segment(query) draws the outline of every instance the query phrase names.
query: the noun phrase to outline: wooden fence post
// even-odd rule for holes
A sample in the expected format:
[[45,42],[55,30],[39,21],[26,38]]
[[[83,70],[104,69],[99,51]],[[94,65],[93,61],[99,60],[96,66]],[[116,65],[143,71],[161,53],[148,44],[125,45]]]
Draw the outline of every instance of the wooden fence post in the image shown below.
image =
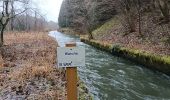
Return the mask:
[[[77,67],[68,67],[66,68],[66,72],[67,86],[67,100],[77,100]],[[68,43],[64,46],[69,47],[76,47],[76,43]]]

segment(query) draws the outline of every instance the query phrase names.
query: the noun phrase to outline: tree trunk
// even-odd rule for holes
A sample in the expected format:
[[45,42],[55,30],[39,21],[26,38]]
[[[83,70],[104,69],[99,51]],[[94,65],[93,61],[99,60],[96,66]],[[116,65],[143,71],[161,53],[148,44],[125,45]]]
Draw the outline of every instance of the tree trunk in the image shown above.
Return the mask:
[[158,0],[158,4],[161,12],[165,20],[165,21],[169,22],[169,17],[170,13],[169,15],[168,1],[166,0]]
[[138,12],[138,16],[139,26],[138,25],[139,29],[139,35],[142,36],[141,25],[141,2],[142,1],[138,0],[138,9],[137,7]]
[[[11,11],[12,16],[16,15],[14,13],[14,1],[11,1],[11,8],[12,6]],[[14,18],[11,18],[11,29],[13,32],[14,28]]]
[[89,32],[89,39],[94,39],[93,36],[91,32]]
[[37,31],[37,12],[35,10],[35,19],[34,26],[34,30]]
[[0,34],[0,47],[4,46],[3,45],[3,41],[4,43],[3,39],[4,27],[2,27]]

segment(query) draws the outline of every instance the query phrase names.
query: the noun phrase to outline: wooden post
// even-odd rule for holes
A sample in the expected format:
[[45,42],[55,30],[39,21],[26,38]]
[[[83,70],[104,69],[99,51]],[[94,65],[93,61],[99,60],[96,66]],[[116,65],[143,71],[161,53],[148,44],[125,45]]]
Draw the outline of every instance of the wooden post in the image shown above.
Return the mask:
[[[66,70],[67,86],[67,100],[77,100],[77,68],[75,67],[67,67]],[[67,42],[66,47],[76,47],[76,43],[68,43]]]

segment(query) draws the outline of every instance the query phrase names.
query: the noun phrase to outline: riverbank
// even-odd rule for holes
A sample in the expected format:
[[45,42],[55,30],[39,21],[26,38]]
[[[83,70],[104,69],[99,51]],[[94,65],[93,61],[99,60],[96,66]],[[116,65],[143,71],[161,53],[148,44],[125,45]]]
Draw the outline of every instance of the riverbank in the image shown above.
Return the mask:
[[77,35],[78,36],[83,35],[80,33],[75,31],[74,29],[70,28],[60,28],[56,31],[58,31],[62,33],[73,35]]
[[[155,34],[150,34],[148,37],[148,32],[143,33],[143,36],[138,36],[140,35],[136,32],[130,33],[125,33],[123,30],[120,19],[116,17],[113,18],[105,23],[104,24],[93,31],[92,34],[94,38],[94,40],[88,40],[86,35],[85,41],[92,44],[93,46],[99,45],[100,48],[103,48],[103,45],[111,45],[110,50],[112,54],[120,56],[124,58],[126,58],[132,61],[143,65],[149,68],[160,71],[169,75],[170,75],[170,44],[168,34],[170,33],[162,33],[161,29],[160,31],[159,29],[159,25],[155,25],[156,29],[155,30]],[[152,30],[152,29],[153,28],[149,29]]]
[[95,40],[90,40],[86,37],[81,37],[81,41],[91,45],[97,48],[108,52],[114,55],[116,55],[127,59],[140,64],[145,66],[151,69],[159,71],[165,73],[165,74],[170,75],[170,56],[166,56],[156,55],[152,53],[148,53],[150,52],[134,49],[129,48],[120,46],[121,45],[114,44],[110,44],[106,42],[103,42]]
[[[81,46],[85,46],[86,52],[86,66],[78,68],[79,74],[80,77],[88,88],[89,92],[93,95],[94,100],[102,100],[109,99],[107,100],[117,99],[121,99],[125,98],[130,99],[130,100],[135,99],[135,100],[148,98],[151,99],[161,99],[159,98],[165,99],[170,98],[169,95],[170,90],[166,87],[170,87],[169,80],[170,82],[169,76],[159,72],[154,72],[150,70],[147,68],[143,67],[139,64],[136,64],[123,58],[114,56],[108,53],[101,50],[97,49],[92,46],[82,43],[80,43],[80,41],[79,37],[73,35],[69,35],[58,32],[50,32],[50,36],[54,37],[62,43],[66,43],[70,41],[78,42],[77,45],[81,47]],[[157,81],[159,80],[160,82]]]
[[[46,100],[48,99],[53,100],[65,100],[66,98],[66,90],[65,85],[66,81],[65,77],[64,72],[56,67],[56,52],[57,44],[55,40],[51,37],[48,36],[48,33],[40,32],[38,33],[34,32],[30,33],[22,32],[8,32],[10,33],[5,33],[4,40],[5,40],[5,44],[4,46],[0,48],[1,53],[0,58],[1,65],[0,70],[0,99],[4,100],[5,99],[26,99],[31,100],[29,99]],[[84,92],[80,92],[82,96]]]
[[[158,70],[167,74],[170,74],[170,64],[169,66],[170,60],[170,46],[169,29],[166,30],[168,31],[162,31],[160,27],[160,25],[156,25],[153,23],[151,23],[155,26],[149,29],[151,30],[146,31],[142,31],[142,36],[139,35],[138,31],[130,33],[126,32],[125,33],[124,27],[121,22],[122,22],[119,16],[115,16],[115,17],[109,20],[102,25],[91,32],[91,34],[93,38],[92,40],[88,40],[88,36],[85,34],[82,38],[83,41],[101,49],[103,49],[117,55],[121,56],[130,60],[149,67],[149,68]],[[68,30],[63,32],[68,33],[69,28],[67,29],[65,27],[64,30]],[[154,34],[148,33],[152,31]],[[145,30],[149,27],[144,27]],[[111,47],[107,46],[111,45]],[[167,24],[163,25],[166,26],[166,25]],[[112,49],[107,49],[110,48]],[[114,51],[115,53],[112,52]]]
[[[131,49],[135,49],[145,51],[153,54],[160,55],[165,55],[170,56],[170,38],[170,34],[169,30],[165,31],[162,32],[162,30],[159,25],[154,25],[156,26],[152,27],[147,31],[142,32],[142,36],[140,36],[138,32],[136,32],[128,33],[124,32],[124,27],[122,26],[121,19],[117,18],[119,17],[115,17],[104,23],[104,24],[93,31],[92,34],[95,40],[102,41],[113,44],[118,44],[121,46],[126,47]],[[148,32],[152,31],[155,33],[150,33]],[[147,28],[149,27],[145,27],[143,28]]]

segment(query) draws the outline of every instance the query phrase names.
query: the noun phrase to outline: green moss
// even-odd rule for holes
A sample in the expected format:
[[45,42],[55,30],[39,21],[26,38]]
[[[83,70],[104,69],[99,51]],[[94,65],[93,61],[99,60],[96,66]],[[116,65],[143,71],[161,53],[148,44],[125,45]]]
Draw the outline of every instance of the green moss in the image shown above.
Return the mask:
[[153,54],[145,51],[133,49],[129,49],[125,47],[123,47],[119,44],[113,44],[115,45],[105,43],[95,40],[90,40],[83,38],[82,40],[82,38],[80,39],[87,43],[94,46],[94,47],[98,48],[102,50],[104,50],[113,54],[115,54],[119,56],[121,56],[125,58],[129,58],[128,59],[133,61],[144,65],[150,68],[158,70],[167,74],[170,75],[170,56],[162,56]]
[[170,57],[168,56],[163,56],[162,59],[163,61],[170,65]]
[[128,52],[127,56],[131,56],[129,57],[135,58],[141,60],[141,63],[143,60],[143,62],[154,65],[155,64],[157,64],[155,63],[162,65],[160,64],[165,64],[170,65],[170,57],[168,56],[164,56],[154,55],[154,54],[139,50],[135,50],[131,49],[121,48],[120,50],[123,52]]
[[99,35],[107,34],[109,31],[110,30],[118,23],[118,19],[117,21],[116,17],[113,18],[98,28],[92,32],[93,36],[96,37],[101,36]]

